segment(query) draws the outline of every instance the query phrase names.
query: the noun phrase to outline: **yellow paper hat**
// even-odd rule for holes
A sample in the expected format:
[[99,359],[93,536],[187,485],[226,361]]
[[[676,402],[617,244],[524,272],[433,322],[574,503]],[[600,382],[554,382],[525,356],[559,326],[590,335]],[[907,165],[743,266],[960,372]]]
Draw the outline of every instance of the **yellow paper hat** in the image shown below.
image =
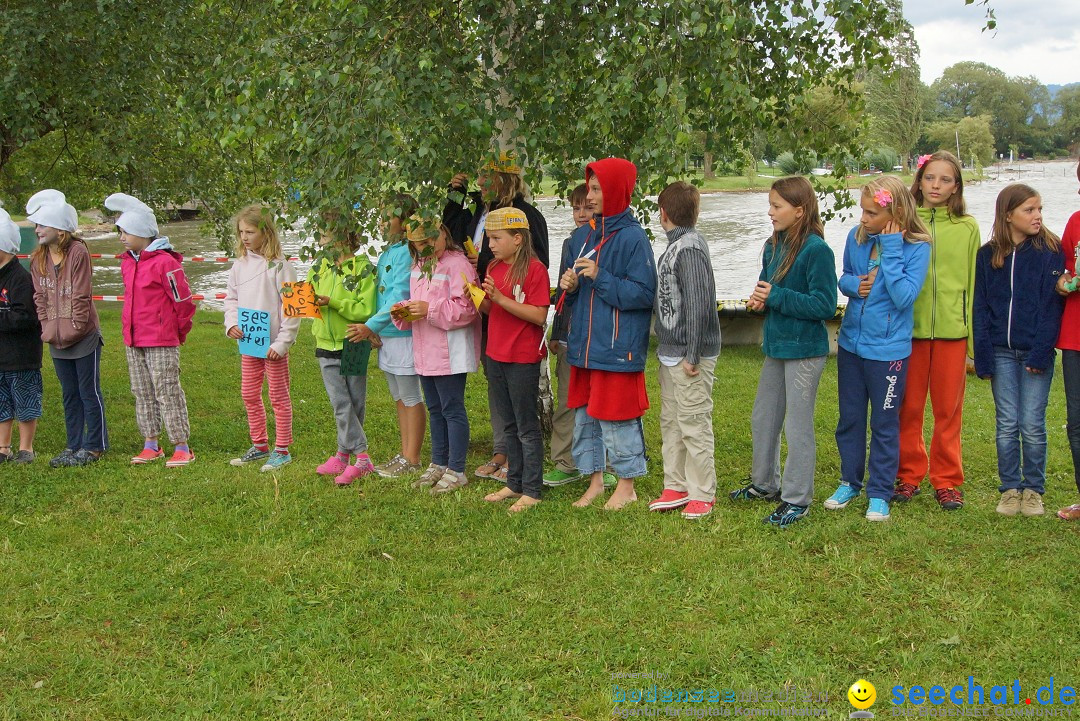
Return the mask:
[[510,230],[525,230],[529,229],[528,219],[522,211],[512,207],[507,207],[492,211],[488,214],[485,226],[485,231]]
[[406,223],[406,235],[409,242],[424,242],[434,235],[429,228],[419,216],[412,216]]
[[516,163],[516,159],[514,154],[506,151],[500,151],[498,158],[494,158],[484,165],[483,170],[515,174],[520,174],[522,171],[521,167]]

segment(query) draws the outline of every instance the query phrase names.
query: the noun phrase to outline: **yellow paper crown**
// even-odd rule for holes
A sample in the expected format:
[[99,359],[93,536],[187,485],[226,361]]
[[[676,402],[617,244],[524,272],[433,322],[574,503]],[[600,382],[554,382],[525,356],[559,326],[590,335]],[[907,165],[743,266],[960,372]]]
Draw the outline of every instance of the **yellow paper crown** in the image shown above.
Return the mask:
[[515,154],[505,151],[501,151],[498,157],[490,160],[484,165],[483,169],[487,171],[492,171],[505,173],[518,174],[522,172],[521,168],[516,162]]
[[434,235],[429,228],[419,216],[412,216],[406,223],[406,236],[409,242],[417,243],[425,241]]
[[511,207],[497,209],[490,212],[487,217],[485,225],[485,230],[489,231],[506,230],[516,230],[529,229],[528,219],[522,211]]

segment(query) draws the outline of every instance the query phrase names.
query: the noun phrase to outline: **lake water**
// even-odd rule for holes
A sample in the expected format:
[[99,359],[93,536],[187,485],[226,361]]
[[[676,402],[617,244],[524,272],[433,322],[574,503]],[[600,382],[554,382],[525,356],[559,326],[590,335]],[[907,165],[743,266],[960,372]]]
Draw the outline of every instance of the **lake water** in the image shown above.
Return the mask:
[[[718,298],[727,299],[745,298],[753,287],[760,269],[762,247],[771,233],[767,210],[767,194],[762,192],[716,193],[703,196],[698,226],[710,245]],[[1044,202],[1044,225],[1060,235],[1070,215],[1080,209],[1075,163],[1071,162],[1020,163],[1009,168],[990,168],[988,180],[967,185],[965,193],[969,212],[978,220],[985,240],[991,228],[995,198],[1002,188],[1012,182],[1024,182],[1039,190]],[[220,256],[216,239],[202,235],[199,222],[171,223],[162,228],[162,234],[169,236],[177,250],[187,256]],[[553,200],[540,200],[535,203],[548,220],[553,286],[562,242],[573,230],[570,208]],[[209,296],[224,291],[229,264],[188,263],[185,268],[194,292]],[[95,261],[95,294],[116,295],[123,292],[118,260],[102,259]],[[857,217],[850,216],[829,222],[826,227],[826,240],[836,254],[838,273],[846,234],[857,224]],[[119,240],[113,235],[90,241],[91,253],[115,254],[122,251]],[[657,219],[652,220],[653,250],[658,257],[667,241]],[[289,231],[284,238],[285,252],[296,256],[303,240],[299,234]],[[307,273],[305,264],[297,264],[300,278]],[[209,300],[208,305],[220,307],[220,301]]]

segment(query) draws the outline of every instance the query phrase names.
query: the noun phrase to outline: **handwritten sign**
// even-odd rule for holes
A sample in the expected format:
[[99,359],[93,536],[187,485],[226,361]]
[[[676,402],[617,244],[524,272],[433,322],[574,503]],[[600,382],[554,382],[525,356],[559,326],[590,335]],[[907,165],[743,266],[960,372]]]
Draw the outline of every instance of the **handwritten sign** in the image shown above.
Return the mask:
[[340,366],[340,375],[345,376],[366,376],[372,347],[370,341],[353,342],[346,339],[344,342]]
[[266,311],[244,308],[240,308],[238,314],[238,326],[243,336],[238,342],[240,354],[260,358],[266,358],[270,344],[270,313]]
[[321,318],[321,314],[316,303],[316,296],[313,285],[305,280],[297,282],[285,282],[281,288],[282,306],[283,315],[287,318]]
[[468,291],[470,297],[474,305],[479,312],[481,305],[486,298],[486,294],[484,290],[469,281],[463,272],[461,276]]

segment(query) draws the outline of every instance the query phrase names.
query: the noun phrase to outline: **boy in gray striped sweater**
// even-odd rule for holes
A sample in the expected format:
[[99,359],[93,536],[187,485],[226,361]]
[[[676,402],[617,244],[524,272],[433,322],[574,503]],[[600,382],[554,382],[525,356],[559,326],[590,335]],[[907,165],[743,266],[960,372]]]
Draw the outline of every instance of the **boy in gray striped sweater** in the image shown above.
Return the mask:
[[682,508],[682,517],[692,519],[704,517],[713,510],[716,484],[714,439],[712,422],[714,370],[721,343],[713,270],[706,242],[695,228],[700,205],[700,196],[696,187],[681,181],[669,185],[658,197],[661,224],[667,234],[668,244],[657,264],[658,282],[654,312],[660,365],[661,409],[660,423],[663,447],[664,491],[648,506],[653,512]]

